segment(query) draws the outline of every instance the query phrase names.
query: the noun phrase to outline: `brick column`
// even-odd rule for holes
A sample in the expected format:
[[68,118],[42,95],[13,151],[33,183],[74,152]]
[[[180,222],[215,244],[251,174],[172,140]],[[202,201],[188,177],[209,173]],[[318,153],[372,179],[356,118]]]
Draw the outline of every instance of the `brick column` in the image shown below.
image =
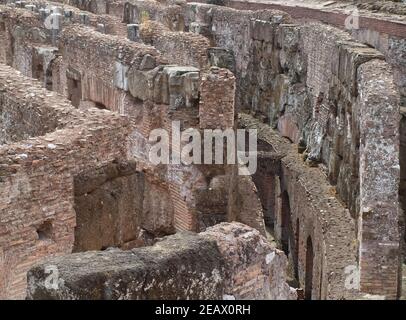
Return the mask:
[[399,176],[399,123],[400,119],[399,108],[399,95],[394,84],[389,65],[380,60],[372,60],[360,66],[358,71],[359,83],[360,149],[360,208],[358,234],[359,243],[360,289],[365,293],[384,295],[388,298],[395,298],[400,294],[399,285],[401,277],[400,270],[400,246],[399,217],[400,212],[398,198]]
[[216,67],[212,67],[207,75],[205,73],[202,77],[200,90],[201,94],[199,109],[200,127],[202,129],[219,129],[234,128],[234,123],[235,112],[234,108],[235,92],[236,88],[234,74],[228,70]]

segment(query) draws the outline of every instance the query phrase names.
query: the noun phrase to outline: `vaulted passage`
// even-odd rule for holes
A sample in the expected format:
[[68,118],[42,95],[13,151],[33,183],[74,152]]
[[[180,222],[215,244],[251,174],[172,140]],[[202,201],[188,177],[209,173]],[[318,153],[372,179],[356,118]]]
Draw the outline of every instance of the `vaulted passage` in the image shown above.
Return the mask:
[[313,283],[313,267],[314,257],[313,244],[310,235],[307,239],[306,244],[306,262],[305,283],[305,299],[310,300],[312,299]]
[[74,252],[79,252],[93,250],[103,250],[110,247],[117,247],[125,249],[146,246],[154,243],[156,237],[161,237],[174,233],[173,222],[173,208],[169,194],[164,188],[158,188],[147,180],[142,172],[137,171],[135,162],[113,162],[98,168],[86,170],[75,176],[74,181],[76,224],[75,233]]
[[296,279],[299,279],[299,265],[298,267],[299,261],[299,248],[300,230],[300,222],[298,218],[296,221],[295,244],[295,248],[294,261],[293,260],[294,266],[294,275]]
[[[103,281],[85,282],[84,299],[95,293],[110,299],[122,289],[126,297],[170,298],[191,297],[188,286],[193,285],[193,295],[223,299],[223,292],[235,298],[296,299],[350,299],[376,296],[395,300],[400,294],[400,218],[399,200],[406,207],[406,114],[404,110],[406,93],[404,54],[406,50],[406,26],[393,16],[373,12],[366,6],[361,14],[369,20],[357,30],[344,30],[341,13],[348,6],[339,0],[321,8],[303,8],[279,5],[288,12],[273,10],[274,0],[246,2],[239,0],[216,1],[168,0],[54,0],[0,0],[0,297],[24,298],[27,291],[27,270],[50,256],[69,256],[60,263],[76,263],[76,257],[98,257],[94,271],[110,270]],[[211,130],[225,134],[222,139],[227,144],[237,137],[238,149],[226,154],[240,156],[237,162],[201,163],[208,156],[205,138],[187,151],[181,147],[195,141],[194,136]],[[130,261],[122,276],[137,274],[138,288],[128,277],[113,294],[116,281],[110,272]],[[348,265],[359,272],[360,290],[348,289],[344,282]],[[153,160],[150,152],[156,144],[151,138],[158,132],[159,155],[164,163]],[[178,161],[177,152],[194,158],[192,164]],[[188,141],[179,134],[177,128],[193,133]],[[42,276],[29,283],[43,290]],[[219,254],[227,258],[227,270],[221,269]],[[85,258],[78,276],[89,267]],[[232,286],[219,288],[218,278]],[[200,274],[208,277],[194,287]],[[399,108],[403,114],[399,133]],[[168,287],[176,281],[176,291]],[[209,241],[200,238],[205,232]],[[231,278],[222,277],[225,270]]]
[[282,224],[281,241],[282,249],[285,253],[288,257],[289,256],[290,250],[290,239],[292,235],[291,224],[291,212],[290,208],[289,197],[287,191],[284,191],[281,196],[282,202]]
[[72,102],[72,106],[79,107],[81,99],[82,99],[82,89],[81,78],[80,74],[76,72],[71,72],[67,74],[67,81],[68,99]]
[[75,177],[74,182],[76,222],[74,247],[73,251],[77,252],[93,250],[101,250],[110,247],[128,247],[135,246],[139,231],[143,199],[143,190],[144,184],[142,175],[136,172],[134,163],[111,163],[100,168],[90,170],[83,172]]

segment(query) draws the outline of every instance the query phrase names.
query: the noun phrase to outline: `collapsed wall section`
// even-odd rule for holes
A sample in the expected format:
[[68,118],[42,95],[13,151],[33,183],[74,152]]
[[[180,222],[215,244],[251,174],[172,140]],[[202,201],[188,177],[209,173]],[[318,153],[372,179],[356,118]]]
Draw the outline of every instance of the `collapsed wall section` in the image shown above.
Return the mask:
[[208,64],[208,50],[210,46],[209,40],[203,36],[198,34],[186,32],[177,32],[171,31],[163,25],[155,21],[146,21],[140,25],[140,38],[146,43],[150,44],[160,51],[165,58],[171,63],[181,65],[193,66],[202,69],[207,68]]
[[[26,78],[12,68],[0,65],[0,77],[1,87],[6,89],[2,94],[18,101],[22,109],[36,103],[46,119],[47,110],[56,115],[59,122],[57,129],[42,136],[31,137],[14,143],[4,144],[0,147],[1,176],[0,201],[1,205],[0,214],[0,296],[4,298],[24,298],[26,287],[26,270],[46,256],[70,253],[72,249],[75,223],[73,177],[83,170],[112,162],[116,159],[126,159],[126,137],[129,133],[128,121],[108,111],[93,109],[87,112],[81,112],[74,109],[67,100],[43,89],[39,82]],[[9,81],[24,87],[24,91],[8,91]],[[5,110],[12,108],[13,104],[0,106]]]
[[185,24],[183,10],[182,6],[171,4],[166,4],[155,1],[150,1],[126,1],[123,10],[123,20],[125,23],[136,24],[140,24],[149,20],[158,21],[170,30],[173,31],[185,31]]
[[[283,248],[295,266],[298,279],[302,288],[311,287],[310,298],[315,299],[352,299],[357,294],[355,290],[345,287],[345,269],[349,266],[356,267],[357,247],[354,241],[356,234],[355,224],[348,211],[336,198],[324,175],[316,168],[311,168],[305,165],[297,152],[296,146],[288,143],[279,133],[248,114],[241,114],[239,120],[240,126],[249,129],[258,129],[260,139],[274,148],[280,155],[278,164],[269,169],[273,176],[274,186],[271,190],[275,199],[275,235],[277,239],[281,239]],[[308,261],[306,255],[308,238],[313,242],[313,254],[311,258],[314,267],[310,270],[305,266]],[[306,282],[306,276],[312,272],[312,280]]]
[[[358,231],[362,234],[361,202],[360,183],[366,183],[369,172],[360,164],[360,157],[366,156],[359,146],[364,143],[360,135],[364,130],[360,111],[365,100],[362,90],[368,91],[372,83],[361,82],[357,77],[359,71],[366,63],[375,59],[384,60],[384,56],[376,50],[354,41],[349,34],[326,25],[310,23],[304,25],[286,24],[282,16],[271,15],[273,18],[254,17],[254,12],[237,10],[193,3],[189,3],[191,21],[210,22],[208,30],[212,30],[212,37],[218,44],[234,53],[238,89],[241,95],[237,97],[237,105],[255,115],[293,142],[299,144],[299,149],[304,150],[304,158],[309,166],[317,166],[325,172],[330,183],[334,186],[338,196],[348,207],[357,225]],[[390,106],[384,108],[389,120],[383,123],[388,127],[386,132],[378,132],[380,141],[376,141],[375,148],[383,148],[382,156],[385,157],[388,152],[384,150],[387,145],[395,151],[392,160],[399,163],[397,149],[399,100],[393,92],[394,77],[388,64],[382,61],[389,73],[382,83],[387,93],[383,95],[381,103],[388,99]],[[380,283],[373,289],[365,283],[365,290],[372,293],[379,292],[393,298],[397,297],[399,276],[391,277],[392,272],[398,274],[398,259],[391,260],[392,252],[384,255],[393,262],[381,263],[383,267],[393,270],[374,279]],[[385,214],[386,209],[381,210],[381,204],[374,203],[375,210],[387,218],[386,225],[398,226],[399,212],[393,203],[397,203],[397,191],[393,189],[385,204],[393,214]],[[388,174],[392,176],[395,184],[400,173],[389,168],[379,174],[383,181]],[[371,181],[367,188],[377,194],[381,193],[381,187]],[[399,229],[395,227],[393,237],[398,240]],[[390,289],[386,287],[385,280],[391,282]],[[385,142],[388,136],[394,137],[390,142]],[[380,248],[376,247],[369,252],[378,252]],[[395,256],[401,254],[397,246]],[[377,117],[381,122],[383,117]],[[363,279],[361,274],[361,289]]]
[[[162,216],[170,217],[173,209],[174,227],[179,230],[198,230],[199,221],[197,215],[207,203],[196,205],[195,193],[200,193],[208,186],[205,175],[210,175],[210,169],[196,166],[187,166],[182,163],[173,163],[158,168],[150,163],[149,152],[151,145],[148,139],[153,129],[165,129],[171,138],[173,121],[179,122],[181,131],[187,128],[199,128],[199,109],[206,110],[219,96],[218,92],[204,92],[205,101],[199,104],[200,84],[210,83],[201,77],[201,72],[198,68],[169,65],[164,65],[165,61],[154,48],[143,44],[100,34],[87,28],[72,26],[64,29],[61,39],[62,67],[60,73],[63,79],[66,71],[68,80],[76,83],[75,87],[81,88],[80,96],[77,100],[80,107],[95,104],[104,106],[108,109],[129,115],[135,129],[130,137],[129,154],[139,162],[138,169],[144,171],[152,189],[163,189],[157,185],[162,184],[166,194],[170,195],[171,200],[168,204],[168,212]],[[233,126],[234,106],[234,78],[230,72],[228,99],[227,104],[224,108],[225,122],[228,127]],[[158,199],[146,201],[145,211],[152,212],[161,207]],[[75,91],[69,92],[71,86],[65,85],[71,98]],[[214,70],[208,71],[209,77],[215,77]],[[222,83],[227,79],[219,78],[215,83]],[[94,46],[101,49],[95,51],[89,48]],[[213,119],[216,117],[210,114],[206,119]],[[175,146],[171,144],[170,149],[174,150]],[[106,62],[114,60],[115,64]],[[218,70],[221,74],[226,71]]]
[[[128,74],[139,69],[153,69],[162,62],[157,50],[149,46],[129,41],[123,38],[105,35],[85,27],[77,26],[71,26],[64,29],[61,35],[60,46],[63,59],[59,71],[63,85],[64,94],[75,100],[79,107],[81,103],[86,107],[86,102],[101,107],[124,114],[132,114],[131,108],[136,108],[136,103],[128,92],[129,86]],[[75,88],[80,88],[80,92],[75,91]]]
[[[348,34],[327,26],[312,24],[302,26],[291,24],[287,14],[272,11],[256,12],[235,10],[206,5],[188,4],[185,20],[185,28],[205,36],[217,45],[225,48],[228,61],[236,73],[238,94],[236,102],[240,108],[250,112],[294,143],[298,144],[308,165],[317,167],[316,172],[324,171],[334,188],[323,190],[323,194],[336,193],[349,209],[354,221],[339,207],[339,222],[328,216],[326,220],[340,226],[347,235],[358,228],[361,264],[361,287],[367,292],[384,294],[388,297],[396,297],[399,277],[397,269],[399,248],[395,245],[399,229],[393,228],[388,239],[375,234],[384,216],[387,225],[396,226],[398,222],[397,198],[387,197],[385,202],[371,198],[368,194],[379,193],[381,186],[377,181],[389,178],[396,182],[398,178],[396,152],[389,158],[386,144],[396,151],[396,129],[397,93],[391,90],[389,109],[385,101],[377,100],[377,105],[385,105],[389,129],[372,133],[366,132],[360,124],[374,122],[372,115],[361,111],[368,109],[369,104],[361,101],[363,92],[375,99],[369,92],[378,85],[366,80],[371,77],[371,69],[363,68],[369,61],[384,58],[377,51],[355,42]],[[60,76],[60,91],[67,95],[74,105],[84,109],[95,106],[131,115],[133,121],[139,125],[132,135],[139,139],[130,148],[130,153],[144,160],[147,148],[136,150],[154,128],[165,127],[171,133],[170,120],[181,119],[184,126],[209,126],[230,123],[234,113],[227,109],[219,119],[210,116],[218,111],[212,105],[217,96],[215,90],[204,91],[211,84],[206,82],[212,75],[206,76],[199,69],[173,66],[161,66],[154,53],[142,51],[135,59],[130,53],[145,46],[121,39],[108,37],[85,28],[67,27],[63,34],[63,52],[55,73]],[[335,265],[335,258],[343,246],[350,246],[348,239],[338,240],[323,235],[326,222],[317,222],[315,217],[319,203],[314,207],[306,195],[311,186],[298,186],[303,167],[298,165],[296,172],[284,157],[277,171],[280,180],[273,181],[276,192],[280,192],[274,215],[282,230],[296,226],[297,233],[290,231],[290,239],[281,239],[298,261],[298,279],[310,289],[310,297],[345,297],[348,293],[343,286],[343,264]],[[196,207],[195,191],[203,195],[199,200],[202,207],[206,205],[204,195],[216,177],[217,181],[226,174],[221,170],[214,174],[207,168],[186,168],[180,164],[150,171],[147,180],[151,182],[150,188],[156,190],[161,181],[165,181],[163,189],[174,200],[170,206],[175,215],[174,224],[178,230],[197,230],[197,215],[202,209]],[[167,46],[181,39],[203,38],[198,35],[181,35],[165,30],[166,37],[157,37],[163,29],[151,20],[150,25],[156,26],[150,37],[168,58],[178,48]],[[381,156],[395,169],[370,175],[365,173],[363,161],[374,161]],[[262,217],[260,203],[247,197],[243,207],[248,208]],[[383,252],[386,261],[376,262],[376,256],[363,253],[362,241],[373,252]],[[23,47],[17,56],[24,59],[23,66],[30,66],[26,61],[33,60],[29,47]],[[393,80],[391,72],[386,70],[387,65],[384,61],[385,79],[381,88],[392,88]],[[353,267],[353,245],[342,260]],[[301,217],[297,205],[303,202],[311,213]],[[368,154],[369,140],[375,141],[374,146],[383,153]],[[253,221],[263,231],[263,223],[255,214],[244,221]],[[368,212],[376,212],[376,216],[363,213],[362,202],[372,204],[373,208],[367,206]],[[258,201],[255,186],[248,180],[247,187]],[[340,273],[335,279],[327,281],[329,270]],[[161,207],[159,203],[146,201],[145,208]],[[309,269],[307,263],[314,250],[315,264]],[[102,54],[96,54],[87,48],[88,42]],[[390,270],[384,273],[369,272],[372,268]],[[283,223],[283,212],[288,212],[289,224]],[[326,249],[327,245],[338,246],[338,251]],[[138,19],[145,15],[142,11],[132,15]],[[289,249],[297,241],[297,253]],[[151,169],[146,160],[142,165],[144,169]],[[8,53],[3,51],[0,59],[7,59]],[[391,183],[386,190],[388,194],[394,190]],[[202,68],[203,63],[187,60]],[[227,105],[235,102],[227,95]],[[34,74],[29,67],[22,71]],[[199,106],[199,92],[203,95]],[[183,20],[177,15],[176,22]],[[105,65],[105,61],[116,62]],[[382,249],[382,242],[388,248]],[[5,30],[0,23],[0,31]],[[168,26],[171,30],[179,28]],[[218,208],[224,207],[220,202]],[[251,211],[243,213],[248,216]]]

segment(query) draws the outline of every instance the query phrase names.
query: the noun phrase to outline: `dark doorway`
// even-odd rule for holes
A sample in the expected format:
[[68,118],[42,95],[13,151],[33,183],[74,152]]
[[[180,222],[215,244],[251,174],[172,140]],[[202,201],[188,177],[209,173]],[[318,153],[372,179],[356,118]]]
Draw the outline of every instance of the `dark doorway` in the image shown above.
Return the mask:
[[300,222],[298,218],[296,221],[295,244],[295,249],[294,264],[294,268],[295,278],[298,279],[299,279],[298,269],[299,257],[299,245],[300,227]]
[[310,235],[307,239],[306,248],[306,263],[305,284],[305,299],[310,300],[312,299],[313,279],[313,266],[314,254],[312,242]]
[[290,225],[291,213],[289,199],[288,193],[285,190],[282,194],[282,209],[281,238],[282,249],[285,253],[288,257],[289,255],[289,249]]
[[44,79],[44,68],[42,64],[38,63],[37,64],[33,64],[32,73],[33,78],[38,80],[43,81]]
[[107,110],[107,107],[103,104],[99,102],[95,102],[95,107],[99,109],[106,110]]
[[46,89],[52,91],[53,89],[53,81],[52,76],[53,78],[52,67],[52,62],[48,67],[48,68],[45,73],[45,75],[44,84]]
[[67,77],[68,95],[68,99],[72,102],[72,106],[79,107],[80,103],[82,99],[82,93],[81,82],[82,81]]

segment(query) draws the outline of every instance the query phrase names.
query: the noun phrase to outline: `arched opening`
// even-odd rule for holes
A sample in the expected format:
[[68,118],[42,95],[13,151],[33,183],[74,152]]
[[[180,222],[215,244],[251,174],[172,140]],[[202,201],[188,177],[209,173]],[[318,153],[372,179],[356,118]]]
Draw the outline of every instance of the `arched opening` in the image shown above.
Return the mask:
[[[269,234],[273,235],[275,227],[275,215],[276,199],[275,195],[276,189],[276,181],[278,178],[275,174],[275,166],[276,162],[273,155],[274,149],[271,144],[261,139],[257,139],[257,150],[262,153],[257,160],[257,170],[252,176],[252,180],[257,188],[263,211],[265,226]],[[237,146],[241,148],[244,147],[243,151],[248,152],[249,140],[249,134],[247,130],[245,133],[245,141],[244,146]]]
[[305,299],[310,300],[311,300],[312,296],[313,282],[313,266],[314,254],[312,240],[310,236],[307,238],[306,249],[306,261],[305,282]]
[[80,103],[82,99],[82,87],[81,76],[80,72],[77,71],[69,68],[66,72],[68,100],[70,100],[73,106],[78,107],[79,107]]
[[73,252],[82,252],[92,250],[104,250],[110,247],[133,248],[138,242],[141,212],[143,207],[144,175],[136,171],[136,166],[134,162],[122,162],[114,161],[99,167],[90,167],[74,176],[74,209],[76,213],[75,239],[73,248]]
[[281,238],[282,250],[284,251],[287,256],[289,256],[289,240],[291,212],[288,193],[285,190],[282,195],[282,213],[281,234]]
[[44,221],[41,225],[37,227],[36,232],[37,232],[38,240],[48,240],[52,239],[53,230],[52,221],[50,220],[46,220],[48,221]]
[[33,70],[32,74],[33,78],[34,78],[41,81],[44,79],[44,68],[42,64],[38,62],[39,63],[33,64]]
[[295,278],[298,279],[299,279],[298,265],[299,263],[299,239],[300,227],[300,223],[299,218],[297,218],[296,223],[295,242],[295,249],[294,266],[294,270]]
[[49,65],[47,69],[45,75],[44,84],[46,89],[52,91],[53,89],[53,78],[52,80],[53,74],[52,69],[52,65]]
[[95,107],[102,110],[106,110],[108,109],[104,104],[99,102],[95,102]]

